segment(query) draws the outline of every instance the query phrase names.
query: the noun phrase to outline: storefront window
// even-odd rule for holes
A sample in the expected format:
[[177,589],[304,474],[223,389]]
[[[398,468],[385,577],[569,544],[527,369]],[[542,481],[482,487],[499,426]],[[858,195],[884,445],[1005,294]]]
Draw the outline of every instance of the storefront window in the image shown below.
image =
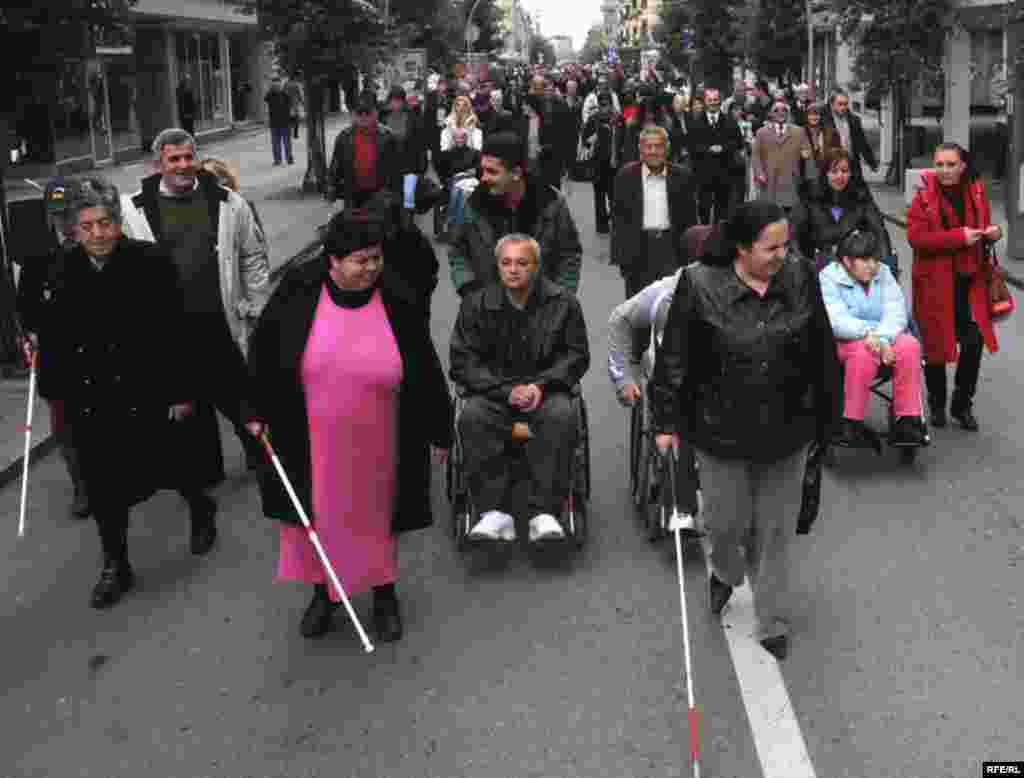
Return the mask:
[[106,59],[106,69],[108,85],[110,112],[110,120],[113,137],[114,151],[138,150],[141,142],[137,117],[137,92],[135,60],[133,56],[117,56]]
[[90,131],[90,103],[87,88],[85,64],[82,62],[65,61],[58,63],[56,101],[53,120],[55,141],[55,154],[57,162],[78,158],[91,156],[92,150]]
[[194,128],[199,131],[228,126],[228,115],[226,97],[226,75],[221,56],[219,33],[179,32],[175,35],[179,75],[189,75],[198,110]]

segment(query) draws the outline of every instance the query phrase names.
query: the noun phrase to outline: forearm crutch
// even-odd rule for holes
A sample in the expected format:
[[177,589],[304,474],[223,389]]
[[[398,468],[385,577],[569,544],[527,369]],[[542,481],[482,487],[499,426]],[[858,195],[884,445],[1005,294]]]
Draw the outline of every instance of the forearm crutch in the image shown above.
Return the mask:
[[[700,714],[695,703],[695,699],[685,585],[683,554],[684,543],[681,536],[685,533],[692,535],[677,522],[674,532],[682,625],[683,629],[684,659],[688,706],[689,742],[694,778],[700,778],[700,741],[699,726]],[[666,455],[671,470],[668,481],[672,483],[671,494],[673,501],[675,500],[675,487],[676,457],[674,449],[670,448]],[[673,511],[677,510],[674,504]]]
[[30,369],[28,397],[27,418],[24,426],[25,438],[23,461],[23,469],[20,498],[18,537],[24,537],[25,523],[27,508],[27,493],[31,448],[32,428],[36,389],[38,352],[33,349],[29,365]]
[[289,479],[266,434],[262,433],[260,439],[306,531],[307,535],[331,581],[341,596],[342,602],[357,632],[366,653],[371,653],[374,649],[338,578],[334,569],[322,546],[321,542],[293,488]]

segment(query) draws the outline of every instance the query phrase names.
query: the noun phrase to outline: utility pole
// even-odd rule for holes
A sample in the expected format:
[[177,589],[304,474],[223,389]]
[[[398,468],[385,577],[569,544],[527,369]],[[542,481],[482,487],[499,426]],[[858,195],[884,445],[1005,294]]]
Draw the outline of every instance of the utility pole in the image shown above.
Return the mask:
[[1013,260],[1024,260],[1024,218],[1021,194],[1024,177],[1021,170],[1024,165],[1024,0],[1014,0],[1011,22],[1008,26],[1008,58],[1007,69],[1008,91],[1007,120],[1008,140],[1007,159],[1009,169],[1006,176],[1005,208],[1009,229],[1007,240],[1007,257]]
[[806,0],[805,11],[807,23],[807,56],[806,77],[805,82],[814,88],[814,20],[813,0]]

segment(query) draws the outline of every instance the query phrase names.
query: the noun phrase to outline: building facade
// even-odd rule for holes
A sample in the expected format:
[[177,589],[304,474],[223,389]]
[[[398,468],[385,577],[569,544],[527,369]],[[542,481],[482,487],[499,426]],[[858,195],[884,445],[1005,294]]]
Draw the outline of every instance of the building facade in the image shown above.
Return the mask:
[[259,39],[256,18],[242,14],[226,0],[137,0],[122,32],[95,42],[79,56],[63,58],[58,69],[27,67],[15,76],[18,93],[8,160],[13,166],[67,172],[109,164],[143,155],[160,129],[181,124],[178,88],[190,90],[196,105],[195,131],[201,138],[226,133],[245,123],[266,117],[262,96],[273,64],[268,46]]

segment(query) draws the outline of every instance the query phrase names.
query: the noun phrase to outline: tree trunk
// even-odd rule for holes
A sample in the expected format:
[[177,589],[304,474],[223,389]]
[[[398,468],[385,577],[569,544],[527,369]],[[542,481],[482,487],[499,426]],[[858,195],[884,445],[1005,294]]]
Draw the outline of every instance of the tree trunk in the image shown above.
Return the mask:
[[324,193],[327,185],[327,169],[325,129],[325,104],[327,79],[319,74],[310,78],[307,84],[307,169],[301,189],[307,193]]

